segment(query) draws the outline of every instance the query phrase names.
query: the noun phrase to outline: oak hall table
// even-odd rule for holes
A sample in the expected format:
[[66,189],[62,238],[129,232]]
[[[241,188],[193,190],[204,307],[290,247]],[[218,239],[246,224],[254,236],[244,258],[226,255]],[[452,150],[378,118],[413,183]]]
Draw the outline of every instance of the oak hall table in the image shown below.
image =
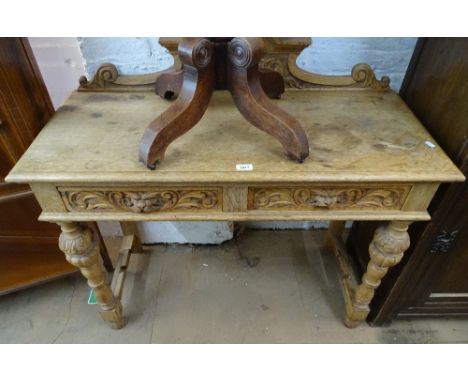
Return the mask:
[[[124,324],[120,299],[125,271],[134,242],[131,221],[260,221],[283,220],[332,220],[325,245],[339,260],[346,303],[345,324],[352,328],[367,317],[374,292],[390,267],[398,263],[409,245],[408,226],[411,222],[431,219],[426,209],[440,183],[465,180],[463,176],[398,96],[390,90],[384,92],[371,89],[341,90],[287,90],[277,105],[297,118],[304,128],[310,143],[310,156],[301,164],[288,159],[277,141],[252,126],[242,118],[228,93],[223,90],[215,93],[199,125],[177,140],[168,148],[165,158],[154,172],[138,161],[138,144],[144,130],[152,119],[168,107],[168,102],[149,92],[74,92],[39,135],[8,176],[6,180],[30,185],[43,210],[40,220],[58,223],[62,229],[59,245],[70,263],[80,268],[95,293],[103,319],[120,328]],[[369,247],[370,259],[367,270],[360,282],[356,284],[348,266],[340,236],[345,220],[382,220]],[[124,244],[111,289],[100,261],[99,248],[89,229],[79,223],[90,221],[124,221]],[[238,164],[251,164],[251,171],[237,171]]]

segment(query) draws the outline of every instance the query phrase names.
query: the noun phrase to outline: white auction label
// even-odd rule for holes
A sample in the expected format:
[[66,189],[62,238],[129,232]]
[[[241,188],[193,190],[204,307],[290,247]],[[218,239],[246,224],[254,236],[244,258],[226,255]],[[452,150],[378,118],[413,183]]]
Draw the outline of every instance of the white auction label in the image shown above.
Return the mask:
[[253,171],[253,165],[249,163],[245,164],[236,164],[236,170],[239,171]]
[[427,139],[424,143],[427,144],[425,145],[429,147],[433,149],[437,146],[435,144],[428,140]]

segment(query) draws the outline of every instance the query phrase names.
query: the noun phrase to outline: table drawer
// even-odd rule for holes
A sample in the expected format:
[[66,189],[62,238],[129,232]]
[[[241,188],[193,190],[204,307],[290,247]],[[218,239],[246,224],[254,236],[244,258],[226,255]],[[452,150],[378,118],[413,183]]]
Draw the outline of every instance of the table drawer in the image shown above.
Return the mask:
[[59,187],[58,190],[67,210],[73,212],[96,212],[100,211],[109,212],[114,211],[123,212],[140,213],[144,214],[151,213],[164,212],[221,211],[222,207],[222,187],[193,188],[177,187],[165,188],[112,189],[108,188],[104,189],[97,188],[83,189]]
[[282,186],[260,187],[249,187],[248,192],[248,210],[301,210],[305,211],[316,210],[371,210],[375,209],[388,210],[400,210],[404,204],[412,185],[368,185],[346,186],[325,185],[323,186],[296,186],[286,187]]
[[[240,208],[235,210],[243,211],[241,206],[247,204],[247,210],[294,211],[339,210],[400,210],[404,203],[411,189],[411,185],[367,185],[347,186],[326,185],[322,186],[270,186],[260,187],[252,186],[247,188],[246,201],[239,200],[235,203]],[[59,194],[67,210],[71,212],[125,212],[145,214],[163,212],[223,212],[223,187],[194,187],[136,188],[114,189],[95,187],[87,189],[70,187],[58,187]]]

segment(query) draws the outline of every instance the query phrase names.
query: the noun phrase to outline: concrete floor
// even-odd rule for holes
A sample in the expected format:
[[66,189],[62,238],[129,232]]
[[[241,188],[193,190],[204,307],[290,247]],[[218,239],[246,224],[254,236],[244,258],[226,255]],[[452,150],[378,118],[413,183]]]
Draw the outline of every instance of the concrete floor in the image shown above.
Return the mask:
[[[133,255],[124,292],[123,303],[127,326],[121,330],[111,330],[98,316],[97,307],[88,305],[89,288],[83,278],[78,275],[12,294],[0,298],[0,343],[455,343],[468,343],[468,326],[466,320],[422,319],[408,321],[396,320],[390,327],[372,328],[365,324],[351,330],[342,325],[343,303],[335,261],[331,256],[322,256],[318,248],[325,231],[246,231],[237,239],[218,246],[158,246],[146,247],[145,253]],[[115,239],[108,239],[113,253],[120,243]],[[247,264],[247,259],[259,263],[252,267]]]

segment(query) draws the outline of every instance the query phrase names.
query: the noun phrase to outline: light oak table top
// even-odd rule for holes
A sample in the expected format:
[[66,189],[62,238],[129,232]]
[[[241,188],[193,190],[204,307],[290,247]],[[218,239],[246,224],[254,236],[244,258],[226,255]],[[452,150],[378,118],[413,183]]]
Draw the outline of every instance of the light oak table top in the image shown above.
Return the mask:
[[[369,90],[342,91],[290,90],[277,103],[301,122],[308,136],[310,144],[310,156],[301,165],[287,158],[278,142],[245,121],[233,105],[230,95],[222,90],[215,93],[206,114],[196,127],[174,142],[169,148],[164,159],[155,171],[148,170],[138,159],[138,144],[144,130],[151,120],[169,106],[169,102],[151,93],[97,93],[75,92],[57,112],[8,176],[7,181],[24,183],[53,182],[171,183],[176,182],[363,182],[367,181],[388,182],[447,182],[464,180],[463,176],[411,112],[398,95],[390,91],[381,92]],[[253,164],[253,172],[236,172],[236,164]]]

